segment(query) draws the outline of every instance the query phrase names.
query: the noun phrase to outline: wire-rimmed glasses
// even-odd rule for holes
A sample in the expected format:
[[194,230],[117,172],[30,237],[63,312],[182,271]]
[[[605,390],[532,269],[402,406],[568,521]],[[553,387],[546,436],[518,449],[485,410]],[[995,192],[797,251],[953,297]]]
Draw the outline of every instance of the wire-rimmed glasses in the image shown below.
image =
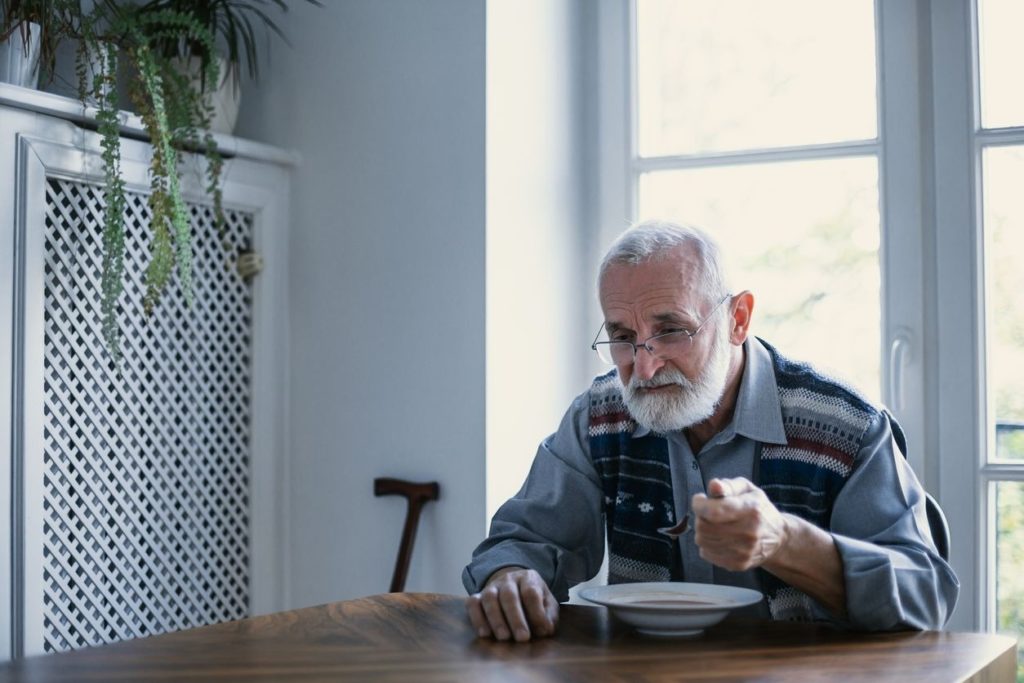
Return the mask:
[[629,365],[634,362],[638,348],[643,348],[655,358],[664,359],[686,352],[691,346],[694,338],[722,305],[731,298],[732,294],[726,294],[714,307],[692,332],[685,329],[673,330],[653,336],[639,343],[622,340],[597,341],[604,328],[603,322],[591,347],[603,362],[612,365]]

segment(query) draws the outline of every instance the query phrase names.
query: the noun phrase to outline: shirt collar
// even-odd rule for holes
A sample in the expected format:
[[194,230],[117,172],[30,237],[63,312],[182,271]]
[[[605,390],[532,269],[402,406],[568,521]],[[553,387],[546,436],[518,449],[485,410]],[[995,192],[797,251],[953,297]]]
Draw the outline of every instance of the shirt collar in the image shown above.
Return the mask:
[[755,337],[749,336],[744,344],[746,361],[732,422],[732,426],[736,433],[760,442],[785,445],[787,441],[782,420],[781,407],[772,359],[764,345]]
[[[750,336],[744,343],[745,356],[746,360],[732,420],[713,441],[730,440],[735,433],[759,442],[785,445],[787,441],[783,425],[778,390],[772,360],[766,348],[756,337]],[[647,428],[638,425],[631,437],[640,438],[652,433]]]

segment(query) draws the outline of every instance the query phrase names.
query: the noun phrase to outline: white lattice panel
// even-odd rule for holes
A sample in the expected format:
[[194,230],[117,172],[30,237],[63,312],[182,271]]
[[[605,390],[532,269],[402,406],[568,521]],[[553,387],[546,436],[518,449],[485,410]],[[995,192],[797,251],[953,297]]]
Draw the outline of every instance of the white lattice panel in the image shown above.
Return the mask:
[[[252,297],[250,287],[237,275],[213,228],[209,208],[192,205],[195,303],[188,309],[176,283],[166,291],[154,316],[148,319],[142,314],[143,274],[148,252],[148,208],[144,194],[129,194],[127,213],[126,290],[121,299],[122,360],[119,374],[112,366],[100,333],[99,299],[101,198],[97,185],[49,177],[46,196],[44,357],[45,405],[43,501],[43,642],[46,651],[58,651],[244,617],[249,612],[251,335]],[[227,237],[233,252],[252,243],[252,215],[229,211]]]

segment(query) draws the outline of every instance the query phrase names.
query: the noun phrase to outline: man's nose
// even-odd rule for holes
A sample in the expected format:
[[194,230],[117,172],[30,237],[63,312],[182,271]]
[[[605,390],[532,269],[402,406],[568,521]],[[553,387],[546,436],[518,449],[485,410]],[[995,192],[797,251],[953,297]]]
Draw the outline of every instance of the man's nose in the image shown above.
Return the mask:
[[651,379],[664,365],[664,360],[658,358],[644,347],[638,347],[635,355],[633,373],[638,379],[645,380]]

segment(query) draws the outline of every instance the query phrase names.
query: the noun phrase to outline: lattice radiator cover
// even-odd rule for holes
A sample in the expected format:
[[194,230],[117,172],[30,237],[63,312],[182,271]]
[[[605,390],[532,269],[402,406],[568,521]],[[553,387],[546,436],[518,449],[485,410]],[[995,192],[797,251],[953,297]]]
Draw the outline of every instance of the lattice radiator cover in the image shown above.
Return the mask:
[[[145,194],[133,193],[128,196],[125,292],[120,300],[123,358],[118,373],[101,341],[99,306],[102,200],[98,185],[49,177],[47,184],[45,237],[44,440],[43,644],[46,651],[59,651],[245,617],[249,612],[252,291],[236,273],[213,227],[210,209],[192,204],[195,303],[189,310],[176,283],[166,291],[154,316],[142,315],[143,273],[148,260],[149,212]],[[252,243],[253,215],[229,211],[226,239],[234,253]]]

